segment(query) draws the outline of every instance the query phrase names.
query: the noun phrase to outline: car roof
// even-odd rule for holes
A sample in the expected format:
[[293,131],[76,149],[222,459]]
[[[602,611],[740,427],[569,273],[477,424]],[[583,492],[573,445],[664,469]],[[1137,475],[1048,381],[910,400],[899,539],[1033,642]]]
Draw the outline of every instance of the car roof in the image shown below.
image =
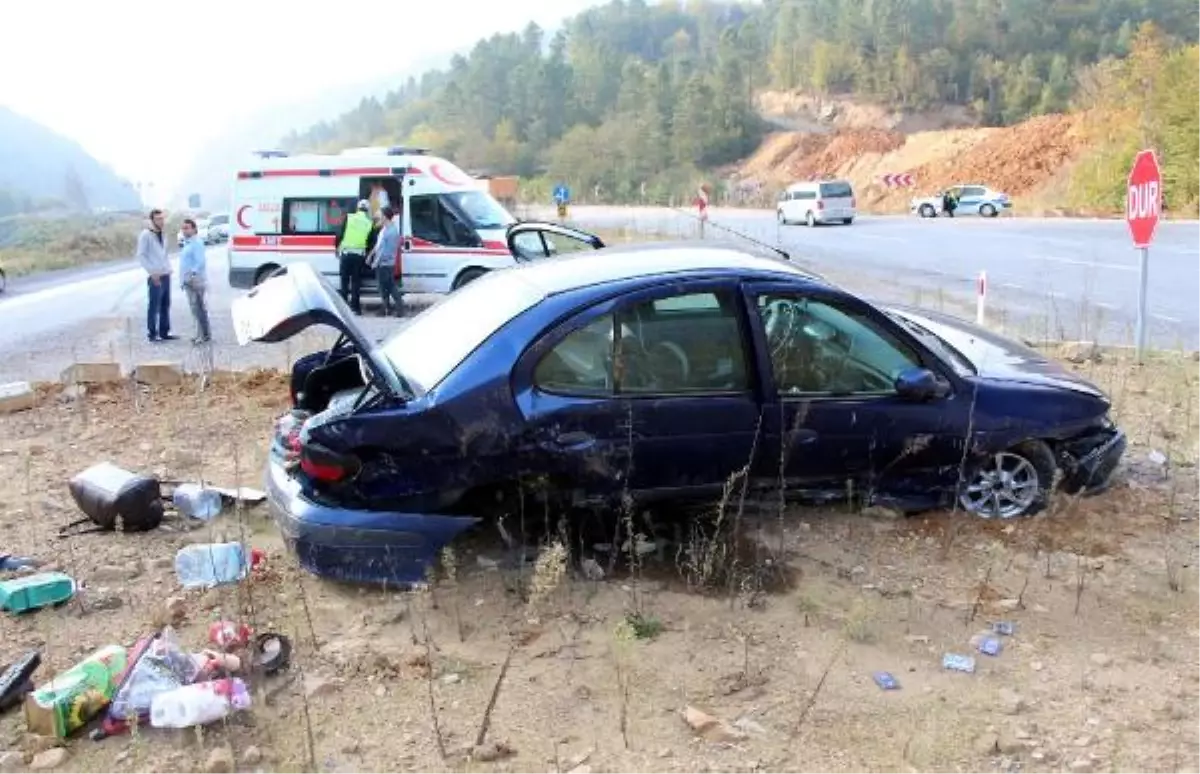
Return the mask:
[[782,260],[757,256],[733,247],[706,244],[698,242],[664,242],[614,246],[555,259],[523,264],[515,269],[521,280],[548,296],[605,283],[665,275],[731,273],[801,279],[811,282],[825,284],[822,279]]

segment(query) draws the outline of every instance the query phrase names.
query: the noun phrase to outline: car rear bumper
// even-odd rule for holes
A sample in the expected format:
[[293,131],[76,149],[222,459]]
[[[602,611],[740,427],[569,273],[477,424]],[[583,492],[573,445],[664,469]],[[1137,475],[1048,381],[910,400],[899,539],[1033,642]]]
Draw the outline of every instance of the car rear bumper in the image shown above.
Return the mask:
[[269,507],[286,543],[303,568],[318,576],[344,581],[405,587],[423,583],[442,548],[460,533],[478,522],[475,518],[430,514],[355,510],[322,505],[305,496],[298,482],[290,476],[277,459],[268,463],[266,481]]
[[1097,494],[1106,490],[1112,482],[1114,474],[1127,447],[1127,437],[1119,428],[1111,427],[1073,441],[1062,450],[1064,475],[1062,485],[1065,490],[1072,493]]

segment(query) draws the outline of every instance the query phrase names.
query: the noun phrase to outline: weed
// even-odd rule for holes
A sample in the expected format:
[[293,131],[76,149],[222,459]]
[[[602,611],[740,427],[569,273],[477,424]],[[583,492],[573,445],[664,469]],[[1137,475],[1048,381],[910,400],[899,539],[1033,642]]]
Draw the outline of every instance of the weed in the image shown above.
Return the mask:
[[875,641],[875,615],[870,605],[865,600],[859,599],[854,602],[843,623],[842,631],[847,640],[861,644],[867,644]]
[[634,639],[647,640],[656,638],[664,629],[662,622],[655,616],[636,611],[631,611],[626,613],[623,620],[628,626]]

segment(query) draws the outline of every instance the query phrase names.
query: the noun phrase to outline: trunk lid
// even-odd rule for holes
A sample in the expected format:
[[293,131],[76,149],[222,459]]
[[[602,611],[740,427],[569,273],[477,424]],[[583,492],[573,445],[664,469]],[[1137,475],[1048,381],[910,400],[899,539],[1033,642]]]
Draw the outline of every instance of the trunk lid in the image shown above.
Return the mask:
[[314,325],[326,325],[335,329],[354,346],[364,370],[363,378],[390,396],[404,399],[408,394],[402,379],[378,348],[357,323],[354,313],[326,280],[309,263],[297,263],[288,266],[272,277],[232,302],[231,311],[237,342],[243,346],[251,342],[274,343],[284,341]]

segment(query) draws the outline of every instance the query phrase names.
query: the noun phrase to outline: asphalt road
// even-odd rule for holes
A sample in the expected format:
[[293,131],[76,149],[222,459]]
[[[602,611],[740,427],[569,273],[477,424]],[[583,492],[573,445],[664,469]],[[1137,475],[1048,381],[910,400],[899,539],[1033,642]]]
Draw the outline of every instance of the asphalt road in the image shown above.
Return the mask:
[[[937,306],[974,316],[977,278],[986,271],[988,294],[985,311],[989,321],[1028,338],[1085,338],[1112,344],[1133,344],[1136,321],[1139,258],[1123,221],[1008,218],[925,219],[862,215],[850,226],[778,226],[773,212],[713,209],[705,238],[740,241],[731,230],[788,251],[794,260],[859,293],[886,301]],[[1148,289],[1148,334],[1153,347],[1196,349],[1200,342],[1200,226],[1195,222],[1160,223],[1149,256]],[[697,220],[689,213],[653,208],[577,207],[569,211],[571,221],[585,228],[610,229],[692,238],[697,235]]]
[[[771,212],[713,209],[706,237],[740,242],[721,226],[788,250],[794,260],[863,295],[885,301],[919,304],[973,316],[976,278],[981,270],[988,273],[987,321],[1028,339],[1086,338],[1116,344],[1133,342],[1139,260],[1122,222],[1020,219],[921,219],[861,216],[851,227],[778,227]],[[144,339],[145,277],[133,260],[12,280],[0,300],[0,381],[55,378],[71,362],[114,358],[128,365],[148,358],[193,365],[210,355],[186,342],[192,329],[184,293],[173,287],[172,316],[181,341],[149,345]],[[1163,223],[1150,254],[1149,290],[1150,338],[1155,347],[1200,348],[1200,247],[1196,223]],[[284,364],[324,339],[313,337],[283,346],[236,347],[229,315],[230,302],[238,292],[228,287],[226,249],[209,248],[210,313],[214,327],[213,365],[218,368]],[[582,227],[691,238],[697,235],[697,221],[687,214],[661,208],[571,208],[571,220]],[[362,320],[370,334],[383,337],[397,323],[369,315]],[[423,305],[432,299],[413,297],[414,304]]]

